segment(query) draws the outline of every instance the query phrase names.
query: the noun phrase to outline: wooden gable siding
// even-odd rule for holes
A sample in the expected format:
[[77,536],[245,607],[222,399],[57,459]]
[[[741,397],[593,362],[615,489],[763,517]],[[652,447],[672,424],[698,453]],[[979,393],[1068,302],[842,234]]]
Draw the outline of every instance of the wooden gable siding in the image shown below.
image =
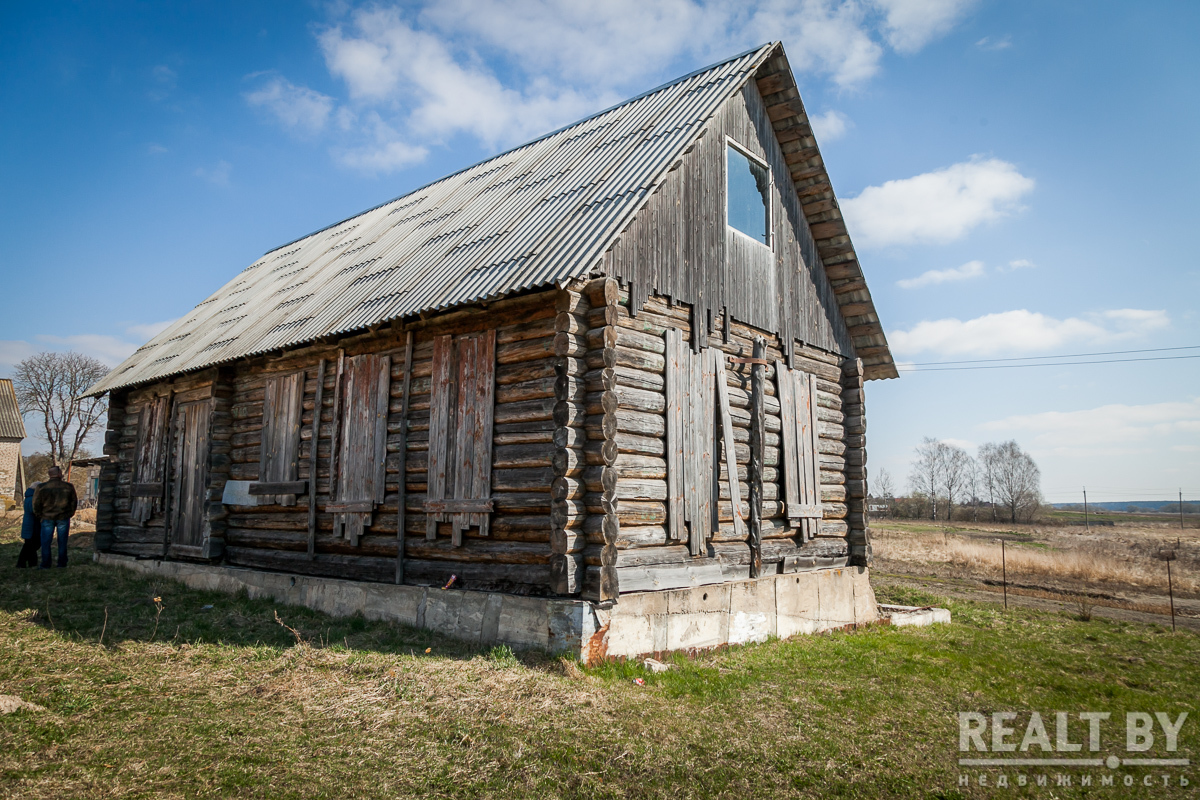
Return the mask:
[[[633,296],[632,310],[636,316],[652,292],[689,305],[708,331],[719,330],[726,310],[738,321],[788,341],[796,340],[828,352],[854,357],[853,345],[794,188],[789,169],[754,81],[724,104],[691,152],[686,155],[604,258],[605,272],[628,282]],[[726,136],[769,164],[772,176],[773,281],[750,280],[756,264],[767,251],[751,240],[726,229]],[[702,328],[691,327],[697,336]]]
[[[587,316],[589,378],[586,399],[588,439],[602,440],[606,446],[584,449],[588,469],[583,472],[587,518],[582,527],[586,540],[580,558],[584,574],[582,592],[587,599],[606,599],[616,593],[675,588],[749,577],[752,558],[752,534],[762,539],[758,552],[765,573],[809,567],[847,564],[855,543],[866,541],[862,499],[865,495],[865,427],[861,413],[861,369],[858,361],[808,345],[794,345],[790,356],[816,400],[815,459],[818,474],[810,484],[820,502],[819,516],[810,527],[788,519],[783,471],[783,428],[776,362],[786,362],[789,355],[769,333],[737,322],[731,324],[727,342],[722,332],[700,332],[701,352],[722,354],[731,436],[717,436],[713,457],[717,480],[716,526],[697,557],[672,520],[672,509],[687,502],[677,498],[683,486],[671,476],[685,454],[672,454],[670,429],[677,404],[668,392],[668,349],[673,341],[694,342],[691,310],[656,297],[647,298],[638,316],[630,314],[630,289],[611,289],[612,303],[595,289]],[[763,376],[761,507],[756,531],[752,531],[750,487],[752,366],[733,359],[753,357],[755,338],[765,338]],[[735,519],[731,487],[736,486],[740,517]],[[728,474],[728,450],[733,449],[735,476]]]

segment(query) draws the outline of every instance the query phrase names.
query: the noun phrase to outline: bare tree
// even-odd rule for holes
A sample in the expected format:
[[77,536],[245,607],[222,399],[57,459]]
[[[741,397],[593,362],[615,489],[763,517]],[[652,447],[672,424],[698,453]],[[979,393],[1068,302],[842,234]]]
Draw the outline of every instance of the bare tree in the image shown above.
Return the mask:
[[942,468],[941,483],[947,502],[947,521],[952,520],[953,509],[955,502],[967,488],[971,458],[962,448],[943,442],[937,442],[941,452]]
[[1030,456],[1022,451],[1014,440],[997,444],[983,445],[981,455],[986,451],[985,473],[994,493],[995,502],[1009,509],[1010,522],[1016,523],[1019,517],[1031,518],[1041,503],[1040,482],[1040,470]]
[[931,504],[931,519],[936,521],[938,510],[937,501],[938,493],[942,488],[945,463],[945,444],[930,437],[925,437],[916,449],[917,458],[913,463],[909,478],[910,486],[915,493],[929,496]]
[[65,353],[43,352],[25,359],[16,365],[13,380],[19,402],[25,413],[40,416],[50,449],[49,454],[55,465],[70,465],[102,418],[106,409],[104,398],[81,398],[84,392],[108,373],[109,369],[95,358],[74,352]]
[[966,468],[966,477],[964,489],[969,498],[972,508],[972,522],[978,522],[978,515],[979,494],[981,487],[981,468],[978,460],[969,456]]
[[886,469],[881,468],[876,478],[874,495],[878,498],[885,500],[887,509],[886,513],[890,518],[892,510],[891,506],[894,495],[894,484],[891,476]]
[[999,445],[991,442],[980,446],[978,453],[978,459],[980,463],[980,475],[981,489],[986,491],[994,522],[998,521],[996,497],[997,477],[999,470]]

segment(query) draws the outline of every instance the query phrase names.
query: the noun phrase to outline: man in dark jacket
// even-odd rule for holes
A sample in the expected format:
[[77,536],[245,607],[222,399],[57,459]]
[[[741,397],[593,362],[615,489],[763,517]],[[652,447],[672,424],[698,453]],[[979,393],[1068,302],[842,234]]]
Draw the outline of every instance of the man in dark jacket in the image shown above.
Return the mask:
[[33,501],[33,511],[41,520],[42,570],[51,566],[51,542],[57,530],[58,546],[58,567],[65,568],[67,564],[68,533],[71,519],[75,513],[77,505],[77,497],[75,487],[62,479],[62,473],[60,467],[52,466],[48,472],[49,479],[36,490]]
[[17,567],[22,568],[28,567],[32,568],[37,566],[40,547],[40,521],[34,513],[33,508],[33,499],[36,488],[41,484],[36,484],[25,489],[24,497],[24,513],[22,522],[21,535],[23,545],[18,558]]

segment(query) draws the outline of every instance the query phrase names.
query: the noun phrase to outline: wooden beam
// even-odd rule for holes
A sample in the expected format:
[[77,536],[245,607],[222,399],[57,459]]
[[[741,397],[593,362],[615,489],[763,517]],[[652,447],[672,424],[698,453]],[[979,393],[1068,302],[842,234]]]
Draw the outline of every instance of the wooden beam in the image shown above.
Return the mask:
[[748,471],[750,518],[749,522],[750,578],[759,577],[762,567],[762,553],[761,548],[762,532],[763,475],[765,439],[765,369],[766,343],[762,337],[756,337],[753,346],[753,356],[756,362],[751,369],[750,428],[750,456]]
[[395,579],[397,585],[404,584],[405,538],[406,498],[407,479],[406,474],[406,464],[408,421],[411,387],[411,376],[413,363],[414,331],[408,330],[406,337],[402,391],[402,404],[400,418],[400,436],[398,460],[397,541],[398,544]]
[[252,482],[248,488],[248,493],[253,496],[286,495],[302,495],[306,493],[309,481],[299,480],[297,481],[273,482]]
[[316,497],[316,485],[318,470],[318,456],[321,420],[323,409],[323,395],[326,366],[327,360],[323,357],[319,362],[317,374],[317,383],[315,391],[309,470],[312,489],[308,494],[307,545],[307,554],[310,559],[315,558],[315,541],[317,528],[316,517],[317,510]]

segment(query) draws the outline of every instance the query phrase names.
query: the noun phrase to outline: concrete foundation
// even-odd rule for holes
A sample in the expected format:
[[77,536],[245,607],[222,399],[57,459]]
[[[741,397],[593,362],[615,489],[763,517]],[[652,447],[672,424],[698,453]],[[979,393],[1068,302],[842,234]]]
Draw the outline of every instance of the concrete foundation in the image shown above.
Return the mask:
[[516,648],[535,648],[577,657],[589,664],[611,657],[631,657],[677,650],[691,651],[872,623],[881,619],[866,567],[815,570],[670,591],[631,593],[606,608],[587,601],[359,582],[228,567],[96,553],[97,562],[174,579],[192,588],[233,593],[245,589],[251,597],[268,597],[285,604],[305,606],[338,617],[360,613],[368,619],[391,621],[434,631],[475,644],[506,643]]

